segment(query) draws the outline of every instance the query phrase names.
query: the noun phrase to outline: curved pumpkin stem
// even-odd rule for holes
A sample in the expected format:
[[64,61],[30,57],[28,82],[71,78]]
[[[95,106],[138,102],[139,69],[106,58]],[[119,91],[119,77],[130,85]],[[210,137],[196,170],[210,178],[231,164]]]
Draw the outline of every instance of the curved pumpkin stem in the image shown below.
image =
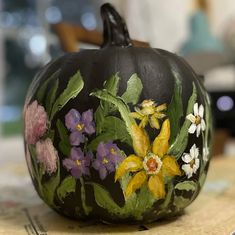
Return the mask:
[[132,44],[126,24],[123,19],[110,3],[106,3],[101,6],[101,14],[103,21],[103,36],[104,40],[102,46],[100,47],[116,46],[125,47],[132,46]]

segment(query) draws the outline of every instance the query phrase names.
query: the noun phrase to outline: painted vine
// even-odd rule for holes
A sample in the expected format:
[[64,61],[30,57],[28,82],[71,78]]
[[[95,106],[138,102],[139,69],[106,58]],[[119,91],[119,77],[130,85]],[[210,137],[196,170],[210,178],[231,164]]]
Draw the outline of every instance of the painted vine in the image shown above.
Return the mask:
[[[69,194],[76,192],[76,182],[80,182],[81,189],[82,211],[87,216],[92,210],[86,199],[86,189],[88,185],[93,187],[96,204],[116,216],[122,218],[131,216],[141,221],[144,212],[150,209],[156,201],[163,200],[161,210],[155,212],[160,215],[172,201],[177,211],[183,209],[195,198],[205,179],[205,168],[210,156],[209,136],[211,129],[209,97],[204,100],[205,107],[198,102],[196,86],[193,82],[192,93],[188,103],[186,114],[183,110],[182,97],[182,85],[178,73],[174,70],[175,80],[175,87],[173,96],[170,104],[162,104],[152,100],[139,100],[143,86],[138,74],[133,74],[128,81],[126,90],[122,96],[118,96],[120,78],[118,74],[114,75],[104,83],[103,89],[95,91],[90,95],[100,100],[100,104],[95,111],[88,109],[83,112],[79,111],[79,106],[72,109],[65,115],[64,120],[57,119],[55,128],[51,128],[51,122],[56,116],[57,112],[82,91],[84,84],[82,77],[79,71],[70,79],[65,90],[57,97],[57,92],[59,84],[59,69],[45,82],[37,92],[36,98],[30,103],[26,104],[24,109],[25,125],[26,157],[31,175],[37,186],[39,194],[51,207],[58,208],[54,198],[59,199],[62,203]],[[114,202],[108,190],[101,185],[90,180],[91,168],[97,171],[101,180],[105,179],[109,174],[114,173],[113,181],[120,183],[126,203],[122,208]],[[199,149],[196,143],[192,145],[188,152],[184,152],[188,144],[189,135],[194,135],[198,138],[202,136],[204,149]],[[125,143],[133,149],[132,154],[127,154],[118,146],[118,142]],[[62,156],[60,156],[54,145],[54,138],[56,134],[60,139],[58,147]],[[150,139],[148,132],[149,128],[154,129],[156,135],[154,139]],[[61,168],[67,169],[67,177],[62,179],[60,174]],[[191,177],[199,172],[199,183]],[[190,191],[194,196],[187,198],[185,193]],[[43,99],[47,100],[45,107],[41,106]],[[134,106],[134,110],[130,110],[129,105]],[[203,88],[197,83],[203,93]],[[51,87],[47,93],[47,87]]]

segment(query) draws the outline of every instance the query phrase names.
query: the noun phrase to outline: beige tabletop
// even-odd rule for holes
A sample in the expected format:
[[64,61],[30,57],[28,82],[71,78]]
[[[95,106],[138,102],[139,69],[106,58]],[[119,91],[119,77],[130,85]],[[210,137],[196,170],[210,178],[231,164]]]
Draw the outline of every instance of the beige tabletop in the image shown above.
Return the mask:
[[37,196],[31,183],[25,164],[21,138],[13,138],[15,139],[0,140],[0,234],[9,235],[21,235],[26,234],[35,235],[50,234],[48,235],[87,234],[118,234],[177,235],[201,235],[199,234],[227,235],[232,234],[235,230],[235,157],[224,157],[216,158],[212,161],[208,177],[205,185],[201,194],[192,205],[185,210],[185,214],[173,220],[157,222],[152,224],[146,224],[141,226],[135,225],[107,225],[87,223],[83,223],[67,219],[59,215],[47,207]]

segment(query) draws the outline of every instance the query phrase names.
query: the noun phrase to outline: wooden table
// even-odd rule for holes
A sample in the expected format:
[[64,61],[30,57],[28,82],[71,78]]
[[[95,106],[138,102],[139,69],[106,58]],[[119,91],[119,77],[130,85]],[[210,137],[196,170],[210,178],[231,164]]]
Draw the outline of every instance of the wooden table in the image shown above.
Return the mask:
[[[22,234],[39,235],[46,234],[53,235],[84,234],[113,234],[117,235],[122,234],[167,235],[198,235],[202,234],[225,235],[230,235],[235,229],[235,158],[222,157],[216,158],[212,161],[208,177],[202,193],[190,207],[186,209],[185,214],[173,220],[160,222],[139,226],[135,225],[129,226],[117,225],[85,224],[67,219],[57,214],[50,209],[39,199],[34,190],[28,175],[23,156],[23,149],[20,139],[15,139],[13,144],[4,143],[4,146],[12,151],[13,147],[9,148],[9,146],[14,146],[15,153],[6,153],[2,148],[0,156],[0,234],[9,235],[24,235]],[[3,146],[1,141],[0,148]]]

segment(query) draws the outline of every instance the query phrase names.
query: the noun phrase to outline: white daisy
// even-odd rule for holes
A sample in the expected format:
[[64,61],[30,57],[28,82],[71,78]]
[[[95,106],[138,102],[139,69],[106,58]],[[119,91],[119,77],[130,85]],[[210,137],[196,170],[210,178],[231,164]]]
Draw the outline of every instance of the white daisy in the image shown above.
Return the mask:
[[203,159],[206,163],[209,159],[208,158],[210,152],[209,151],[209,147],[206,145],[207,146],[203,147]]
[[194,114],[190,113],[192,114],[187,115],[186,119],[187,118],[192,123],[188,130],[188,131],[190,134],[194,134],[196,130],[196,136],[199,137],[201,131],[204,131],[206,129],[206,125],[203,116],[204,118],[204,109],[203,105],[200,105],[198,108],[198,103],[195,103],[194,106]]
[[191,147],[190,152],[191,153],[184,153],[183,157],[182,155],[182,160],[187,164],[183,164],[182,166],[182,170],[184,171],[188,178],[191,178],[193,174],[195,174],[199,168],[200,164],[200,161],[198,157],[199,155],[199,150],[196,146],[195,144]]

